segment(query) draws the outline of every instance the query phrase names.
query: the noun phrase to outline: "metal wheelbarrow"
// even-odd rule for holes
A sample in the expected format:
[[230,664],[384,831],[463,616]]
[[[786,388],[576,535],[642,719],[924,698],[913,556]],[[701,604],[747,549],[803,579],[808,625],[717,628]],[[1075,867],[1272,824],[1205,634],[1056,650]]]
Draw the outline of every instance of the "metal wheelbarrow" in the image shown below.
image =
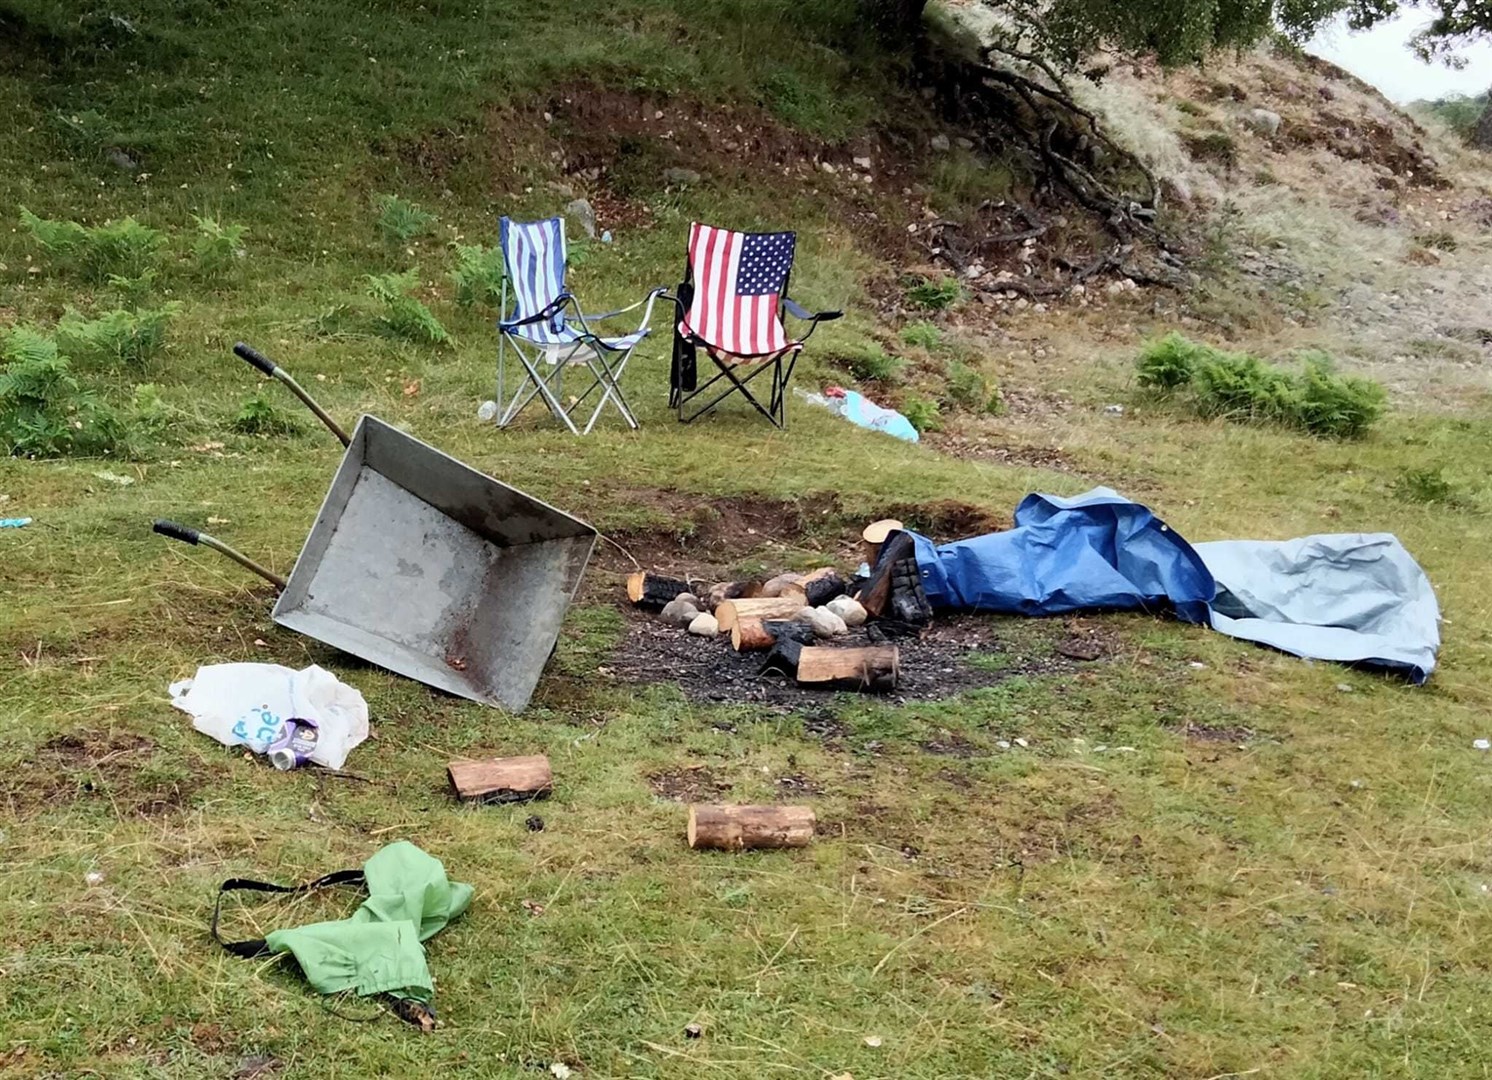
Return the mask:
[[471,700],[520,712],[525,707],[556,644],[563,620],[598,538],[592,526],[481,472],[370,415],[361,416],[350,438],[284,369],[241,342],[234,354],[293,391],[344,444],[346,451],[288,580],[282,579],[215,538],[174,522],[155,521],[155,533],[218,550],[274,584],[281,591],[272,613],[274,622],[396,673]]

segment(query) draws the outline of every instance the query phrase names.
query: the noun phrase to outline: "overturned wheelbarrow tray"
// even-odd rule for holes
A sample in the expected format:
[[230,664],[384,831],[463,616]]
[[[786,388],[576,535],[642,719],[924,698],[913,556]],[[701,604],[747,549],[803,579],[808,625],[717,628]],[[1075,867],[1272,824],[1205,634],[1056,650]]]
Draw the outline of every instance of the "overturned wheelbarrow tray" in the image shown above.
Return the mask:
[[245,345],[234,351],[268,375],[287,383],[347,445],[344,456],[288,580],[283,582],[217,540],[170,522],[156,522],[157,533],[219,549],[283,588],[272,613],[276,623],[399,674],[474,701],[518,711],[526,707],[553,648],[598,536],[590,525],[481,472],[370,415],[362,416],[349,439],[283,370]]

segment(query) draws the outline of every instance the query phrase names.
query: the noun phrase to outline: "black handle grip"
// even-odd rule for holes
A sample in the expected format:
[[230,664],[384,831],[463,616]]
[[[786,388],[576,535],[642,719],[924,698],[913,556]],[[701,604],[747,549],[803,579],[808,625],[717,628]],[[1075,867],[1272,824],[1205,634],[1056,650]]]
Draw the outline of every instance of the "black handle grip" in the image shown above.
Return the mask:
[[232,350],[235,354],[268,377],[274,377],[277,367],[274,363],[254,348],[243,342],[238,342]]
[[197,545],[199,541],[199,531],[171,521],[157,519],[153,525],[153,531],[158,534],[190,544]]

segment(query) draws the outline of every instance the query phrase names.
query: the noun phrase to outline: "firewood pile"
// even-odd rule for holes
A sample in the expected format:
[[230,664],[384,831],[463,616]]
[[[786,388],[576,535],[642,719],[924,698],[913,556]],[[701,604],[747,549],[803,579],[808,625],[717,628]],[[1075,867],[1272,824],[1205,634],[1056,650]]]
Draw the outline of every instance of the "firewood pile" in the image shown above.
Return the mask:
[[[907,568],[885,564],[881,550],[888,537],[902,529],[901,523],[887,519],[868,526],[863,534],[867,566],[877,567],[866,577],[846,577],[830,565],[805,573],[787,572],[765,579],[708,583],[639,570],[627,579],[627,596],[634,607],[657,612],[660,621],[705,638],[726,637],[736,653],[761,652],[761,672],[782,674],[804,687],[882,692],[896,689],[900,674],[900,649],[888,639],[907,627],[902,611],[893,602],[897,582],[907,580]],[[842,641],[858,628],[868,629],[876,643],[850,646]]]

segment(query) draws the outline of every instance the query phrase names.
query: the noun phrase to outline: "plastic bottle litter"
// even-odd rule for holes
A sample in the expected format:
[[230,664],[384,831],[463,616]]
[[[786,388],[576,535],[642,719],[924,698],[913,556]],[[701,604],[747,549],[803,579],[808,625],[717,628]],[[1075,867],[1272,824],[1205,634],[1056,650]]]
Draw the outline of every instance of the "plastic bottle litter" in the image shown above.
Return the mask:
[[807,403],[829,409],[860,427],[884,433],[909,442],[920,442],[920,436],[917,430],[905,416],[894,410],[877,405],[859,393],[836,386],[828,386],[822,394],[811,393],[795,388],[795,394]]
[[496,402],[491,400],[485,400],[479,407],[477,414],[478,420],[482,422],[490,422],[496,418],[498,410],[498,406]]

